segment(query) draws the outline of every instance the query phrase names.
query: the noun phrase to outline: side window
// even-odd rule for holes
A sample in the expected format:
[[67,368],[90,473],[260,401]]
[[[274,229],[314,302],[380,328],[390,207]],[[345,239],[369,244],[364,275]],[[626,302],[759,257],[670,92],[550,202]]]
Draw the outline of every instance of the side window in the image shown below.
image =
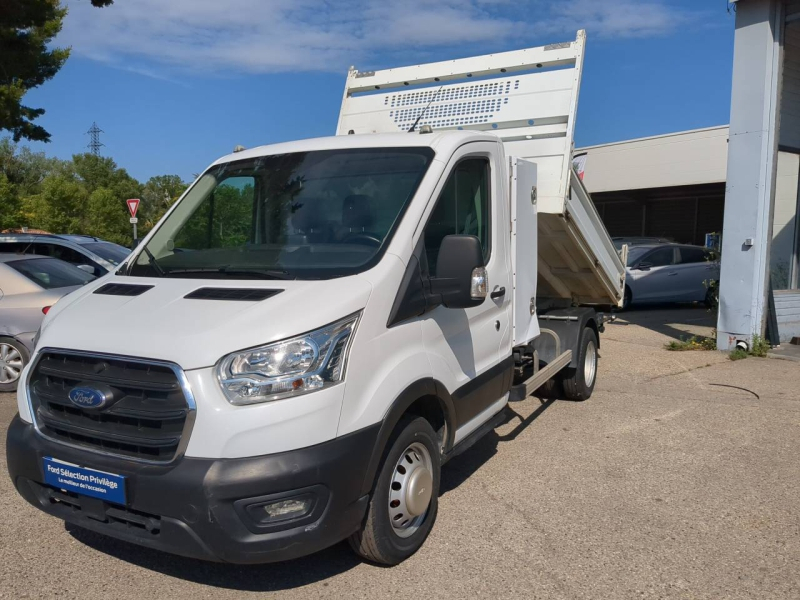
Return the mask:
[[453,234],[465,234],[477,236],[481,243],[484,257],[487,261],[490,253],[489,192],[489,160],[485,158],[465,159],[458,163],[449,177],[425,228],[424,237],[429,272],[431,276],[436,276],[436,264],[443,237]]
[[703,263],[707,261],[707,254],[705,250],[701,248],[682,247],[680,250],[680,255],[681,257],[680,264]]
[[671,265],[674,263],[674,249],[671,247],[667,247],[658,249],[645,256],[642,260],[643,263],[648,263],[653,267],[657,267]]
[[0,242],[0,252],[5,253],[21,253],[26,252],[26,248],[30,254],[31,250],[27,248],[31,245],[29,242]]
[[230,177],[221,182],[211,195],[200,204],[181,229],[174,243],[177,248],[195,250],[213,248],[238,247],[250,241],[253,218],[254,178],[249,177]]
[[33,253],[39,255],[53,257],[77,266],[82,265],[88,265],[93,267],[95,276],[105,274],[106,270],[83,254],[71,248],[57,244],[50,244],[36,243],[33,248]]

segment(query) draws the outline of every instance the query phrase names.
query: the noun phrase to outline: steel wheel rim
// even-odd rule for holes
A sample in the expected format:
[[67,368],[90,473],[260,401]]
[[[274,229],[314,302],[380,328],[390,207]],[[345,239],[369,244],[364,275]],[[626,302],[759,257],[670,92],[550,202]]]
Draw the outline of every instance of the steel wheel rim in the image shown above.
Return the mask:
[[[431,456],[427,448],[419,442],[414,442],[407,447],[401,455],[394,468],[389,488],[389,497],[388,508],[390,523],[395,534],[402,538],[407,538],[414,534],[425,520],[430,506],[430,497],[432,493],[432,478],[433,472]],[[409,496],[410,492],[415,496],[427,494],[428,499],[422,512],[413,510],[416,498],[412,497],[409,503]]]
[[597,351],[595,342],[592,340],[587,344],[584,365],[584,379],[585,383],[588,387],[592,386],[596,375],[597,357]]
[[6,384],[15,382],[19,379],[21,371],[24,366],[24,362],[21,353],[13,346],[7,343],[0,343],[0,384]]

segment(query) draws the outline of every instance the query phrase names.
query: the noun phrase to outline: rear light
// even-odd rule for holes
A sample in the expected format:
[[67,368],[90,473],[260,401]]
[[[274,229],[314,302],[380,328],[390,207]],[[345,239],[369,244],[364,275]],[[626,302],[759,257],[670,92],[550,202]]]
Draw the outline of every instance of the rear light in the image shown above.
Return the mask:
[[42,308],[42,313],[46,315],[50,309],[52,307],[50,306],[46,306]]

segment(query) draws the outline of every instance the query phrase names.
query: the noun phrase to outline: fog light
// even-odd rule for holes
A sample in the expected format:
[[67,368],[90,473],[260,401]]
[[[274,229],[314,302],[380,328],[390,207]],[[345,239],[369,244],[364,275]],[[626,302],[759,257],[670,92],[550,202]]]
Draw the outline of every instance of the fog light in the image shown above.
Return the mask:
[[306,515],[310,510],[313,503],[311,497],[302,497],[282,500],[263,505],[263,509],[267,516],[262,522],[270,523],[290,519],[295,519]]

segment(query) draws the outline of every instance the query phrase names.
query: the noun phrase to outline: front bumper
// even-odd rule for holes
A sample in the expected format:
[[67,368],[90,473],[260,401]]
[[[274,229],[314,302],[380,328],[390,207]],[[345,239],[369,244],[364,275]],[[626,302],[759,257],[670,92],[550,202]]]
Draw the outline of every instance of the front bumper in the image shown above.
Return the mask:
[[[364,479],[378,434],[379,424],[316,446],[282,453],[243,459],[202,459],[185,457],[170,465],[143,464],[122,458],[99,455],[48,441],[17,416],[12,422],[7,435],[7,458],[9,473],[17,490],[31,504],[47,513],[90,530],[147,547],[194,558],[235,563],[263,563],[290,559],[312,553],[339,542],[358,529],[366,512],[368,496],[361,496]],[[127,479],[127,505],[123,506],[59,491],[44,484],[42,460],[45,455],[89,468],[124,475]],[[299,494],[310,492],[317,500],[309,515],[295,521],[266,526],[255,522],[246,507],[250,500],[266,501]]]

